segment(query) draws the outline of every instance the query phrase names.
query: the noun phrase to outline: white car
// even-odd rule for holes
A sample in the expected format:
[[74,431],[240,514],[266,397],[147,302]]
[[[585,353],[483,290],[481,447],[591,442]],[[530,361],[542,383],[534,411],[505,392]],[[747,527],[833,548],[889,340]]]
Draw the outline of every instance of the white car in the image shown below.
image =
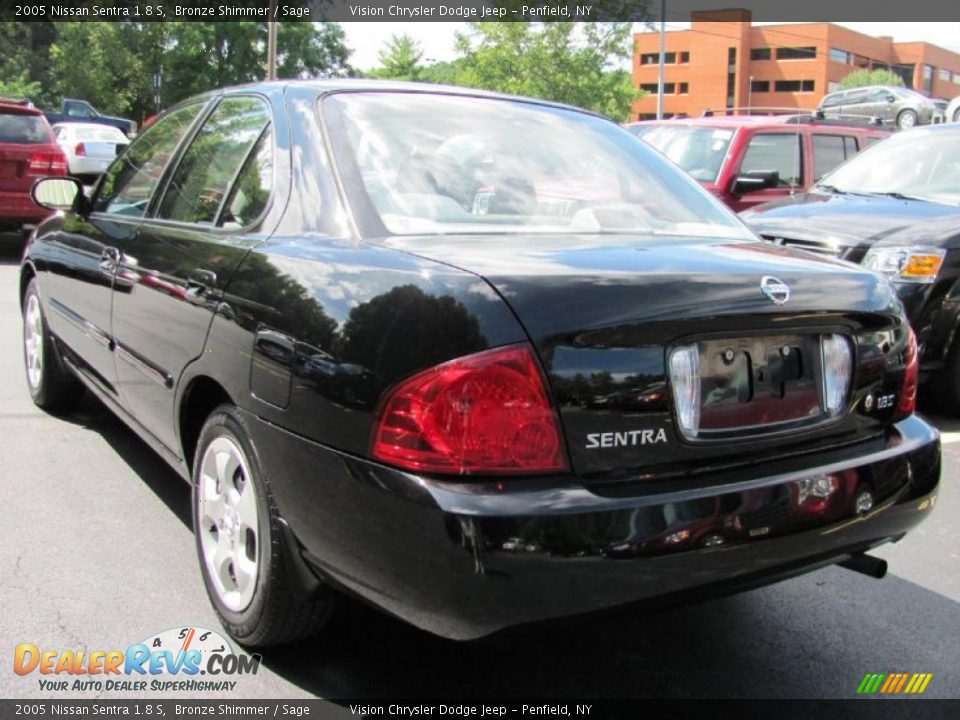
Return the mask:
[[129,144],[129,140],[125,134],[117,128],[98,124],[65,122],[56,124],[52,128],[59,144],[66,156],[69,173],[75,176],[97,176],[103,173],[120,152]]
[[945,111],[945,122],[960,122],[960,95],[950,102]]

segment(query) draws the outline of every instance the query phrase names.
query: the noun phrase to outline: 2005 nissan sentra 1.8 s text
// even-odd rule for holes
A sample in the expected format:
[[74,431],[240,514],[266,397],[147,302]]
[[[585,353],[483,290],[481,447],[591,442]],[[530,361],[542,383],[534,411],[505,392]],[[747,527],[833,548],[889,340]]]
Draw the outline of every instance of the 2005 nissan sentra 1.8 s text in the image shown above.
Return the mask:
[[110,407],[191,483],[198,562],[212,603],[232,636],[249,647],[289,641],[320,629],[338,592],[354,594],[422,628],[451,638],[472,639],[508,626],[639,602],[677,602],[762,584],[834,563],[880,576],[884,563],[864,553],[903,536],[935,505],[940,468],[939,435],[916,414],[917,346],[889,281],[874,272],[764,243],[680,170],[611,121],[569,107],[466,90],[355,81],[266,83],[217,91],[171,107],[113,163],[88,198],[70,178],[41,180],[33,195],[57,213],[33,233],[21,269],[28,390],[42,408],[65,410],[86,389]]

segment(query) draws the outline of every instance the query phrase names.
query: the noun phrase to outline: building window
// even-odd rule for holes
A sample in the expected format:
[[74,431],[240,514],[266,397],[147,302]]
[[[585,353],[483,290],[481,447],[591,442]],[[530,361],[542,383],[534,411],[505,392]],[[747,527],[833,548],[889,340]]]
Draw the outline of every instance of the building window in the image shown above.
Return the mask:
[[769,81],[765,80],[752,80],[750,86],[751,92],[760,93],[765,92],[769,92],[770,86]]
[[777,48],[776,53],[777,60],[811,59],[816,57],[816,47],[811,46],[807,47],[785,47]]
[[853,63],[856,67],[869,69],[871,63],[870,58],[860,55],[853,55]]
[[953,73],[952,77],[952,81],[955,85],[956,84],[960,85],[960,73]]
[[[648,93],[657,94],[659,90],[658,87],[658,83],[644,83],[640,85],[640,89]],[[664,85],[664,95],[675,94],[675,83],[667,82]],[[681,86],[686,86],[686,83],[682,83]]]
[[728,75],[727,80],[726,107],[735,107],[736,70],[736,56],[737,54],[735,46],[728,48]]
[[767,60],[771,59],[771,48],[753,48],[750,52],[750,60],[753,61]]
[[932,92],[934,69],[932,65],[923,65],[923,75],[922,90],[929,96]]
[[775,92],[813,92],[815,87],[814,80],[780,80],[775,82]]
[[690,52],[680,52],[679,64],[686,64],[690,62]]
[[641,121],[655,120],[657,118],[656,113],[639,113],[638,116],[638,120]]
[[679,82],[679,94],[684,95],[688,94],[689,89],[688,85],[689,84],[685,82],[681,82],[680,84]]
[[[640,55],[640,64],[642,65],[659,64],[659,53],[645,53]],[[664,58],[664,64],[675,64],[677,53],[675,52],[666,52]]]
[[842,64],[851,64],[851,57],[850,53],[836,48],[831,48],[829,52],[829,57],[831,61]]
[[944,82],[951,82],[951,74],[949,70],[941,69],[939,72],[939,79]]

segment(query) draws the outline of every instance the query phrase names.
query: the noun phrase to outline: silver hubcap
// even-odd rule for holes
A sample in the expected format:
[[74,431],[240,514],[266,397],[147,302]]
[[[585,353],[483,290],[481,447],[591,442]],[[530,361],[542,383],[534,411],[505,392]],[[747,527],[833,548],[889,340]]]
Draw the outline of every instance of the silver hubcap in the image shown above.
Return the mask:
[[258,509],[254,485],[245,457],[236,443],[228,437],[218,437],[208,446],[202,459],[199,483],[199,529],[203,560],[221,602],[232,611],[239,612],[249,605],[257,585],[259,538]]
[[24,319],[24,341],[28,380],[31,388],[36,388],[41,384],[43,369],[43,322],[39,302],[37,295],[31,295],[28,299]]
[[901,128],[910,128],[914,126],[916,118],[910,113],[905,113],[901,118]]

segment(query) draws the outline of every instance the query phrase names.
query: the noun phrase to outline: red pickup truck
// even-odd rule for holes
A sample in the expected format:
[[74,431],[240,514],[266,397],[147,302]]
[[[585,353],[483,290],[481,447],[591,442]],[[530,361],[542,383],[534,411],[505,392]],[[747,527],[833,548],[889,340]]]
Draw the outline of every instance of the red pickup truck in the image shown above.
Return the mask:
[[794,115],[778,116],[731,115],[636,122],[625,126],[628,130],[658,149],[737,212],[808,189],[829,171],[873,142],[888,136],[889,132],[878,127],[843,124],[835,120]]

